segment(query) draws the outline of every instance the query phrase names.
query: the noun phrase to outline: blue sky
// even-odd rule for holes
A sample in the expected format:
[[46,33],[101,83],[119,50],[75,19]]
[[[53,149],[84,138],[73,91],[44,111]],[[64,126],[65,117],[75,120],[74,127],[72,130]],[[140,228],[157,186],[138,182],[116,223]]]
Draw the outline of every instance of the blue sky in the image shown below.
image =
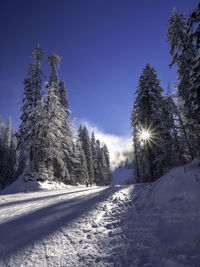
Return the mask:
[[134,92],[137,86],[140,74],[147,62],[156,69],[163,88],[167,88],[169,82],[172,89],[176,81],[175,67],[171,71],[168,65],[171,60],[169,53],[169,45],[166,41],[167,22],[171,15],[171,11],[174,6],[181,12],[188,14],[197,6],[198,0],[136,0],[31,0],[2,0],[0,11],[1,39],[0,46],[0,112],[4,123],[11,114],[13,127],[17,130],[19,125],[20,110],[23,93],[23,86],[22,82],[27,75],[28,64],[30,63],[30,55],[36,43],[39,42],[47,58],[50,53],[55,52],[63,58],[60,66],[59,77],[66,82],[71,112],[71,118],[77,117],[80,121],[87,121],[106,133],[123,136],[130,132],[130,116],[134,99]]

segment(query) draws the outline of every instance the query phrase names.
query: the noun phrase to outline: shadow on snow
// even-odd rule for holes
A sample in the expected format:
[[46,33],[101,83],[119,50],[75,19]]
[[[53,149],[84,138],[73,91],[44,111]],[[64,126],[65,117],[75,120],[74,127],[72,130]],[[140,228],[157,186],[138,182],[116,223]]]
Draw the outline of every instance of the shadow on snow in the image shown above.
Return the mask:
[[[45,200],[56,199],[57,197],[66,195],[78,193],[86,191],[100,189],[98,188],[90,188],[86,189],[75,191],[68,192],[55,194],[55,195],[44,196],[40,197],[28,198],[24,200],[18,200],[10,202],[8,202],[0,204],[0,208],[2,208],[8,206],[19,204],[23,204],[25,203],[32,202],[30,203],[37,202],[39,200]],[[28,192],[31,193],[35,193],[33,192]],[[43,191],[42,193],[44,193]]]
[[23,215],[10,221],[4,223],[0,225],[0,259],[5,260],[10,258],[14,254],[27,247],[33,243],[33,242],[41,240],[47,236],[55,232],[63,226],[67,227],[76,219],[82,215],[82,214],[86,214],[92,210],[99,202],[103,201],[109,197],[114,193],[121,189],[116,187],[114,191],[113,188],[107,188],[100,192],[87,196],[66,200],[62,200],[57,203],[52,204],[28,214]]

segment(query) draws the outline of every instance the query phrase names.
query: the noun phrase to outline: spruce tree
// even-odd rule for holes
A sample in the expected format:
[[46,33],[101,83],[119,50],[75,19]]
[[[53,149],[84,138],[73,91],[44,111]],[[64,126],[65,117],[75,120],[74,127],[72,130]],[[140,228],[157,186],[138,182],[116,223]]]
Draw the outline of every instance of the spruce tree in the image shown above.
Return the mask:
[[95,181],[97,185],[100,185],[102,182],[102,174],[101,176],[102,172],[101,157],[101,145],[99,140],[96,140],[95,147],[96,153],[97,165],[96,172]]
[[87,163],[87,167],[90,184],[94,182],[94,167],[92,153],[92,149],[89,135],[86,126],[83,127],[81,135],[83,146],[83,147],[85,154]]
[[93,131],[91,138],[91,145],[92,153],[93,161],[93,165],[94,173],[95,181],[96,183],[96,178],[98,175],[98,161],[96,147],[96,141],[94,132]]
[[23,105],[21,109],[22,113],[21,117],[21,123],[19,129],[19,145],[23,155],[27,150],[27,159],[30,166],[30,171],[35,171],[35,160],[34,143],[37,142],[37,134],[34,129],[35,128],[35,124],[38,119],[36,115],[33,111],[38,103],[42,96],[42,86],[44,75],[42,69],[42,63],[44,59],[44,55],[41,49],[39,44],[37,44],[33,51],[31,56],[32,62],[29,67],[28,72],[28,77],[24,81],[24,94]]
[[[133,129],[133,135],[135,151],[136,158],[137,174],[137,180],[139,180],[140,178],[145,179],[141,181],[152,181],[162,175],[166,170],[166,165],[165,161],[169,153],[167,149],[171,137],[167,125],[162,121],[167,119],[164,118],[164,114],[163,105],[164,101],[161,93],[163,90],[160,85],[160,81],[158,80],[156,71],[147,64],[140,78],[133,109],[131,119],[131,125]],[[144,134],[149,135],[149,137],[144,137],[143,138]]]
[[9,118],[5,126],[0,120],[0,173],[0,188],[2,188],[11,183],[17,178],[18,171],[18,167],[17,146],[17,140],[15,131],[11,128],[11,118]]
[[187,31],[189,34],[189,43],[194,42],[196,46],[197,49],[200,48],[200,1],[197,5],[197,6],[192,12],[187,21]]
[[200,127],[200,53],[194,60],[194,65],[191,72],[191,85],[189,93],[189,100],[191,101],[192,107],[190,111],[190,116],[195,122],[197,129],[198,137],[197,135],[199,144],[200,144],[200,133],[199,135]]
[[184,149],[183,148],[180,141],[180,136],[178,128],[178,125],[177,120],[180,124],[179,119],[177,112],[177,107],[175,103],[174,102],[173,96],[169,93],[167,93],[164,98],[164,111],[166,110],[165,116],[166,114],[166,120],[167,126],[170,132],[171,138],[170,142],[171,156],[169,154],[169,158],[172,160],[171,165],[173,165],[180,164],[182,161],[182,157]]
[[59,93],[60,101],[64,108],[67,114],[68,117],[70,113],[69,108],[69,102],[67,96],[66,86],[64,82],[65,81],[60,81],[59,84]]
[[111,181],[111,173],[110,164],[109,151],[106,145],[101,146],[101,144],[99,140],[96,140],[95,148],[96,152],[96,165],[97,163],[96,172],[95,181],[97,185],[109,185]]
[[34,113],[37,117],[37,121],[36,119],[33,130],[37,138],[33,144],[34,152],[34,175],[37,179],[44,180],[56,177],[66,183],[70,183],[70,173],[69,173],[71,161],[72,142],[70,126],[68,120],[69,113],[66,105],[63,104],[64,100],[66,104],[65,95],[60,93],[60,86],[58,74],[58,69],[60,62],[60,57],[53,53],[48,59],[49,65],[51,71],[49,81],[46,85],[47,95],[43,95],[29,114],[31,118]]
[[41,151],[42,158],[38,159],[38,163],[44,168],[48,169],[52,172],[55,177],[59,178],[68,184],[70,181],[70,175],[69,171],[70,167],[70,153],[72,149],[71,134],[70,127],[68,121],[68,106],[64,105],[62,101],[66,101],[63,96],[60,92],[58,73],[58,69],[61,59],[57,54],[53,54],[48,57],[49,66],[51,71],[49,81],[46,85],[48,95],[46,101],[46,108],[44,104],[44,115],[46,112],[46,118],[41,119],[46,121],[45,126],[42,131],[43,132],[42,136],[44,137],[43,144],[40,149]]
[[172,12],[173,15],[168,24],[168,31],[167,35],[171,48],[170,53],[173,58],[171,65],[176,64],[178,67],[178,82],[177,86],[179,97],[183,98],[182,99],[186,115],[190,112],[190,103],[188,100],[188,96],[191,85],[190,77],[190,73],[192,69],[193,65],[193,61],[196,55],[196,50],[192,42],[189,45],[189,35],[187,32],[187,21],[183,14],[178,13],[174,8]]
[[191,86],[189,92],[189,101],[191,101],[190,117],[194,120],[195,126],[195,130],[198,146],[198,153],[200,150],[200,133],[199,135],[200,129],[200,74],[199,76],[200,70],[200,55],[199,51],[200,45],[200,4],[199,2],[197,6],[195,9],[191,14],[188,19],[187,26],[187,31],[189,35],[189,39],[188,46],[192,44],[194,44],[196,48],[197,52],[190,75],[191,81]]
[[105,161],[105,185],[109,185],[111,181],[111,173],[110,164],[110,160],[109,151],[105,143],[102,148],[102,154],[104,155]]
[[89,180],[87,167],[87,163],[85,153],[84,151],[82,142],[79,137],[78,137],[76,141],[75,152],[75,159],[76,163],[74,164],[75,168],[75,174],[77,178],[78,183],[82,183],[81,184],[88,182]]
[[169,21],[168,26],[168,31],[167,35],[171,48],[170,53],[173,58],[172,62],[170,66],[176,64],[178,67],[178,81],[177,85],[178,95],[178,112],[180,116],[181,120],[181,127],[183,130],[183,136],[185,140],[190,158],[193,158],[194,154],[191,148],[193,145],[194,147],[196,142],[195,140],[197,131],[197,122],[196,124],[192,115],[193,107],[194,107],[192,99],[194,99],[192,95],[195,90],[192,81],[191,76],[191,72],[194,67],[197,54],[197,50],[195,47],[194,43],[190,41],[190,34],[187,29],[187,20],[183,14],[177,12],[174,8],[171,14],[173,14]]

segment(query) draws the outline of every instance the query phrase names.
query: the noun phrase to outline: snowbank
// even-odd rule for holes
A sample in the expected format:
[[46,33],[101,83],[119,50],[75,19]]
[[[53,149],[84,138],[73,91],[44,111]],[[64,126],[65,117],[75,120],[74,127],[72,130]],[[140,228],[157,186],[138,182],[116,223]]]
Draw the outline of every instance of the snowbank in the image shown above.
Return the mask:
[[[128,219],[124,223],[123,227],[126,238],[133,246],[126,245],[126,249],[127,257],[133,266],[146,266],[145,264],[151,264],[147,266],[160,266],[166,267],[171,266],[200,266],[200,215],[200,169],[199,160],[195,159],[191,163],[174,168],[168,173],[152,184],[140,184],[135,186],[139,189],[133,202],[135,209],[128,215]],[[133,189],[133,194],[137,191]],[[130,256],[134,254],[134,258]]]
[[200,168],[198,159],[194,159],[191,163],[178,167],[172,169],[172,170],[157,181],[155,183],[153,186],[153,191],[155,204],[160,205],[168,204],[180,198],[183,200],[188,201],[192,198],[193,199],[200,199],[200,194],[199,196],[200,190]]
[[[77,186],[75,186],[67,185],[55,179],[56,180],[41,182],[31,179],[28,177],[22,175],[20,176],[19,176],[17,180],[10,185],[7,186],[7,187],[0,191],[0,195],[9,194],[21,193],[34,192],[41,191],[56,190],[60,189],[77,188]],[[113,171],[112,176],[112,183],[113,185],[117,185],[122,184],[120,185],[126,184],[130,184],[134,182],[133,177],[133,169],[119,168],[118,168]],[[79,187],[85,187],[85,185],[79,185]]]
[[36,181],[22,175],[18,177],[18,178],[15,182],[10,185],[9,185],[1,191],[0,190],[0,195],[10,194],[23,193],[31,192],[44,191],[52,190],[63,189],[73,188],[75,186],[67,185],[65,184],[56,180],[41,182]]

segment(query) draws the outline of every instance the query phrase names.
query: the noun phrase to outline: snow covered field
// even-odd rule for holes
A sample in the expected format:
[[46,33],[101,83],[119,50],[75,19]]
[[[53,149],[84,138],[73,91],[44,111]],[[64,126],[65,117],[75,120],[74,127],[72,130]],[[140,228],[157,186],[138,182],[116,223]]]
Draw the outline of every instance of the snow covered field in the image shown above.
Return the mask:
[[[0,267],[31,266],[72,266],[119,266],[148,267],[152,266],[173,267],[189,266],[200,267],[200,174],[199,161],[195,159],[192,163],[175,168],[153,184],[119,185],[108,187],[97,187],[87,188],[83,186],[74,187],[57,185],[53,182],[35,186],[33,182],[25,183],[20,179],[0,193]],[[23,193],[27,187],[29,192]]]

